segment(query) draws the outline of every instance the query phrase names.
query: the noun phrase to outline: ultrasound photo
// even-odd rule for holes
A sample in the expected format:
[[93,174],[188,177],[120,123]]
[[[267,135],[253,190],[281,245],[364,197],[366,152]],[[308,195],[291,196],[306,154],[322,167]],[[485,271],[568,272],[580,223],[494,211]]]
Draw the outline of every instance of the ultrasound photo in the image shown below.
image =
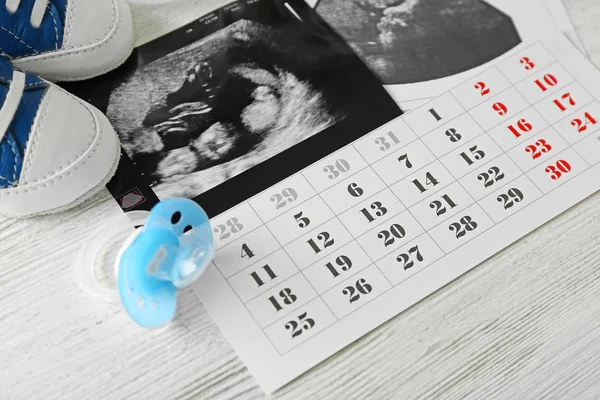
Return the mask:
[[[249,20],[241,20],[201,40],[146,65],[115,89],[110,97],[107,115],[119,132],[123,147],[131,158],[158,183],[155,190],[161,196],[194,196],[207,190],[346,118],[346,112],[333,92],[328,92],[322,76],[310,76],[305,73],[308,68],[316,68],[331,57],[316,60],[300,55],[307,50],[289,46],[289,41],[306,42],[295,32],[285,32]],[[132,102],[137,93],[145,93],[138,101]]]
[[[302,1],[248,0],[233,3],[188,25],[138,48],[124,66],[106,76],[80,84],[70,84],[65,87],[103,109],[117,131],[123,148],[131,162],[121,167],[115,181],[133,175],[120,170],[134,166],[159,198],[176,196],[194,198],[212,189],[217,191],[210,197],[222,204],[226,199],[235,204],[284,178],[401,114],[378,80],[337,33]],[[139,182],[121,183],[113,193],[116,197],[128,188],[140,187]],[[200,204],[210,208],[205,198]]]
[[521,39],[511,18],[483,0],[321,0],[316,5],[316,11],[343,36],[385,84],[390,85],[423,82],[453,75],[481,65],[503,54],[520,43]]

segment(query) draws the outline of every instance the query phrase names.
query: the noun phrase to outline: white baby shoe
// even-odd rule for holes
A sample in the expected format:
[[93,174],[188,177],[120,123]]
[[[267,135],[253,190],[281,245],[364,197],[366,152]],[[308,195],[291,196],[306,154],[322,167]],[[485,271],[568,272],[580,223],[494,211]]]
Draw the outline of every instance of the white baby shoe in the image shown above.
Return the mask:
[[119,140],[109,121],[99,110],[68,93],[62,89],[31,74],[14,69],[10,63],[0,57],[0,214],[12,217],[25,217],[59,211],[73,206],[87,199],[104,186],[116,171],[120,154]]
[[131,53],[134,43],[133,27],[130,11],[124,0],[4,0],[5,5],[0,4],[0,53],[19,68],[53,81],[67,81],[87,79],[103,74],[121,65]]

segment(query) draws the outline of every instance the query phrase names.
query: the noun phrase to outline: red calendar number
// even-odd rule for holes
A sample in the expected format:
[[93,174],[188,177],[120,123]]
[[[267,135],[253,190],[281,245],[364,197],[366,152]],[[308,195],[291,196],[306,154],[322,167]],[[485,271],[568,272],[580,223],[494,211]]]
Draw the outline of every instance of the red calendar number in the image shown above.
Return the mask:
[[490,89],[485,86],[487,85],[483,82],[477,82],[474,87],[476,88],[474,89],[479,89],[481,92],[481,96],[484,96],[490,93]]
[[535,82],[540,89],[544,92],[548,90],[547,86],[552,87],[556,86],[558,84],[558,80],[557,79],[554,75],[550,74],[546,74],[543,78],[542,80],[536,79]]
[[531,153],[534,160],[542,156],[543,153],[548,153],[552,148],[553,147],[549,144],[543,139],[539,139],[539,140],[535,142],[535,144],[527,146],[524,150],[528,153]]
[[508,128],[513,134],[518,139],[521,135],[521,133],[525,133],[530,132],[533,128],[531,124],[524,119],[520,119],[517,124],[517,128],[516,129],[513,125],[509,125]]
[[563,160],[558,160],[560,161],[557,161],[556,165],[551,165],[547,167],[546,166],[545,172],[551,174],[551,179],[556,180],[563,176],[563,174],[567,173],[571,171],[571,167],[569,163],[567,161]]
[[570,105],[571,106],[575,106],[576,104],[575,100],[573,98],[569,92],[565,93],[561,96],[561,99],[558,99],[552,100],[563,113],[567,109],[564,104]]
[[584,115],[584,119],[576,118],[571,121],[571,125],[577,127],[579,133],[583,132],[588,129],[587,128],[588,125],[595,125],[597,122],[597,120],[591,116],[587,111]]
[[520,59],[520,62],[522,65],[523,63],[526,70],[530,70],[534,68],[535,66],[535,65],[528,57],[524,57]]
[[500,102],[496,102],[498,103],[494,103],[492,107],[495,111],[497,111],[500,116],[506,115],[507,111],[508,111],[506,106],[502,103]]

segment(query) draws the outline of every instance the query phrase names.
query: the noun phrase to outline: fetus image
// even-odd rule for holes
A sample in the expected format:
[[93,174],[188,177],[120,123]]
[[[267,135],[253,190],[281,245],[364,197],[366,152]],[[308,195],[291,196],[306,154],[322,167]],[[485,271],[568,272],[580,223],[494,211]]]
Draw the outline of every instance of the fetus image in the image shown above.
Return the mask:
[[321,0],[316,7],[316,11],[344,37],[376,74],[388,85],[424,82],[453,75],[479,66],[503,54],[520,43],[521,39],[510,17],[483,0]]
[[336,64],[335,47],[316,51],[308,46],[305,52],[297,51],[298,44],[315,42],[297,29],[284,32],[252,21],[242,20],[139,68],[110,94],[107,115],[119,133],[123,147],[131,158],[154,183],[154,189],[160,197],[175,196],[194,197],[344,119],[343,94],[336,90],[333,72],[344,68]]

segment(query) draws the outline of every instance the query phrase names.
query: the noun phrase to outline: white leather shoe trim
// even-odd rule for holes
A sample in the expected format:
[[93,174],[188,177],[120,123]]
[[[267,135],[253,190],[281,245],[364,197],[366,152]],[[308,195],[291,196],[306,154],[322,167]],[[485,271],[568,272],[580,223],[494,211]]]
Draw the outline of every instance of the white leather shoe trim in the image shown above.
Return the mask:
[[[75,160],[61,171],[45,178],[28,184],[19,183],[15,188],[0,189],[0,214],[16,217],[23,217],[40,214],[44,214],[67,208],[82,201],[104,185],[114,172],[119,155],[120,150],[118,138],[107,118],[95,108],[78,100],[92,116],[94,136],[90,146]],[[45,134],[50,132],[41,132]]]
[[26,78],[25,74],[14,69],[9,89],[4,102],[0,111],[0,141],[8,129],[19,106],[23,94]]
[[68,50],[86,47],[96,45],[103,42],[107,38],[117,29],[119,13],[118,7],[124,7],[124,5],[117,4],[115,0],[69,0],[67,9],[63,42],[61,50]]
[[134,43],[133,27],[130,10],[124,0],[70,0],[68,4],[65,31],[62,49],[33,56],[11,60],[15,66],[42,76],[50,80],[60,80],[64,81],[86,79],[105,73],[121,65],[131,53]]
[[97,140],[99,128],[93,114],[83,102],[55,85],[51,85],[42,100],[34,122],[24,158],[23,166],[19,181],[19,184],[25,185],[52,178],[64,172],[69,166],[74,164],[93,144],[94,140]]

